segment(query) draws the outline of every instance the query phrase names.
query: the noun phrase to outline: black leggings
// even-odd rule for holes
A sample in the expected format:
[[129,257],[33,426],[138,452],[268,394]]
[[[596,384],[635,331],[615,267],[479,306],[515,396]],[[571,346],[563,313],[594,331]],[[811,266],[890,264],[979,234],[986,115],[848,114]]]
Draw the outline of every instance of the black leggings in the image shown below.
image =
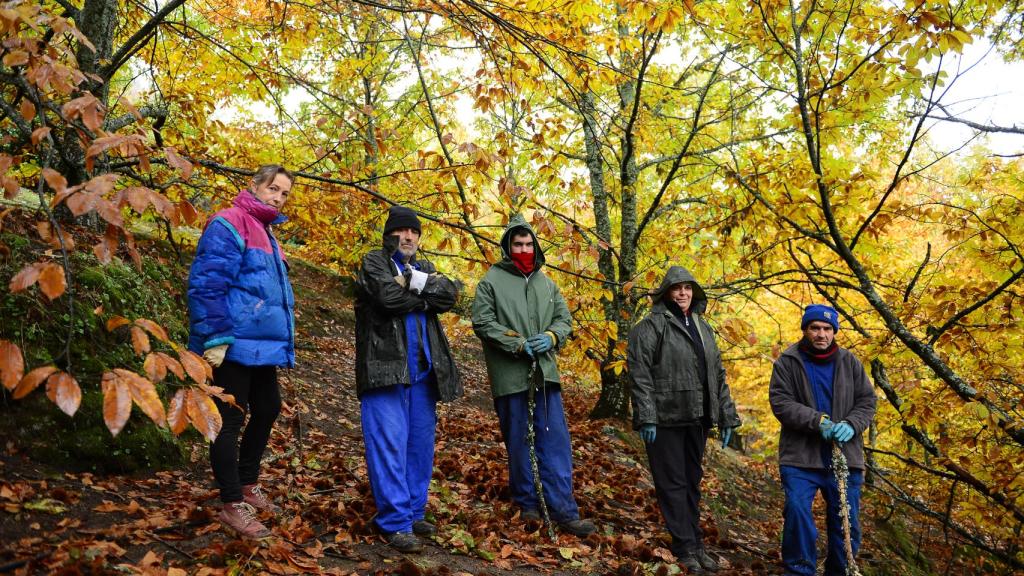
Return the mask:
[[[210,447],[211,466],[220,491],[220,499],[225,503],[242,501],[242,486],[257,483],[261,458],[268,442],[273,425],[281,409],[281,399],[275,366],[246,366],[230,361],[224,361],[222,365],[214,369],[214,384],[223,388],[225,392],[234,396],[237,408],[214,398],[223,421],[220,433]],[[242,435],[240,448],[238,440],[247,410],[249,414],[249,421]]]

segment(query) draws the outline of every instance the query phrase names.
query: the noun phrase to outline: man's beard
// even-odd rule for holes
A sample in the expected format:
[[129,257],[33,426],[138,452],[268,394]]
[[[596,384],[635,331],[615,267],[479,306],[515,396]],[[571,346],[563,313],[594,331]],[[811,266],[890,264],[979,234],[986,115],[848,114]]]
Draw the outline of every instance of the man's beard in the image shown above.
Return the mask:
[[409,247],[400,245],[398,248],[398,252],[401,254],[404,261],[409,261],[415,254],[417,250],[416,246]]

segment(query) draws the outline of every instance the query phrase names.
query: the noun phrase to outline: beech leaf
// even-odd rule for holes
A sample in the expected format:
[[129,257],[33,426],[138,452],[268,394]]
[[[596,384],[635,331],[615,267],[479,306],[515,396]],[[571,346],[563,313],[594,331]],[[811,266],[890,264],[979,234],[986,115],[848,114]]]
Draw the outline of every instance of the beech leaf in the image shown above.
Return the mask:
[[164,365],[170,371],[180,380],[185,380],[185,372],[180,362],[176,359],[163,352],[156,352],[157,356],[161,359]]
[[167,417],[171,432],[176,435],[180,435],[186,428],[188,424],[188,416],[186,408],[186,402],[187,390],[183,389],[179,389],[170,401],[168,409]]
[[131,326],[131,339],[133,348],[136,354],[140,356],[150,351],[150,341],[148,335],[140,328],[136,326]]
[[14,390],[21,380],[24,372],[24,361],[22,353],[19,347],[13,343],[7,340],[0,340],[0,380],[5,388],[9,390]]
[[35,284],[39,277],[41,268],[40,263],[34,263],[26,266],[19,271],[11,280],[9,284],[9,292],[16,293],[22,291]]
[[101,387],[104,398],[103,405],[103,415],[105,424],[115,438],[123,428],[131,414],[132,397],[127,383],[114,372],[106,372],[103,376]]
[[184,369],[190,378],[198,384],[205,383],[207,374],[206,369],[209,365],[200,357],[191,351],[185,350],[179,351],[179,358]]
[[153,382],[134,372],[122,369],[115,369],[114,372],[118,374],[127,384],[133,401],[154,423],[161,427],[166,424],[166,414],[162,403],[155,389]]
[[46,297],[52,301],[61,295],[66,291],[67,285],[66,279],[63,267],[54,263],[47,263],[42,265],[38,281],[41,290]]
[[74,416],[78,409],[81,403],[82,395],[80,387],[75,379],[65,371],[60,371],[49,376],[47,380],[47,395],[58,407],[62,411],[69,416]]
[[151,334],[161,340],[169,343],[169,337],[165,329],[154,321],[144,318],[135,319],[135,324],[145,329]]
[[215,441],[222,425],[221,415],[211,397],[201,390],[191,388],[188,392],[187,409],[189,419],[195,428],[210,442]]
[[14,399],[21,399],[30,393],[52,374],[58,370],[55,366],[49,365],[47,366],[39,367],[26,374],[17,385],[12,395]]
[[115,315],[107,320],[106,325],[106,329],[111,332],[116,329],[120,327],[131,323],[131,321],[121,316]]
[[159,355],[151,352],[146,356],[143,367],[148,378],[154,382],[161,382],[166,377],[167,371],[167,367]]

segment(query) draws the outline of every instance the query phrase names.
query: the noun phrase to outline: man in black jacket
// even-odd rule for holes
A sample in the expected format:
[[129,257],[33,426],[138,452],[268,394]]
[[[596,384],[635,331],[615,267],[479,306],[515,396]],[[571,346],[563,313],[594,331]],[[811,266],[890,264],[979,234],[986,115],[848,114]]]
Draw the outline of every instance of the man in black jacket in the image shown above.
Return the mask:
[[740,423],[726,380],[726,374],[713,331],[703,316],[707,303],[706,295],[689,271],[679,266],[671,266],[658,289],[651,295],[654,302],[650,313],[633,327],[629,336],[627,356],[633,403],[634,427],[645,442],[659,506],[672,538],[671,551],[692,575],[718,570],[718,562],[705,551],[699,522],[700,483],[703,475],[702,461],[709,429],[718,426],[723,448],[727,445],[732,432]]
[[847,462],[849,476],[847,484],[852,552],[856,556],[860,541],[858,514],[860,490],[863,480],[864,458],[862,434],[870,425],[876,409],[876,396],[862,364],[853,354],[837,345],[834,339],[839,327],[839,318],[835,309],[825,305],[816,304],[806,307],[801,323],[804,338],[791,346],[775,361],[770,383],[769,400],[774,414],[781,424],[779,447],[780,474],[786,496],[782,542],[782,553],[786,576],[813,576],[816,572],[818,534],[813,517],[812,505],[817,492],[822,491],[826,504],[828,550],[824,574],[828,576],[846,575],[847,560],[843,536],[838,483],[832,467],[831,447],[833,442],[839,444]]
[[377,509],[376,523],[391,546],[402,552],[417,552],[423,547],[417,537],[436,534],[436,527],[424,519],[429,486],[433,465],[437,400],[451,401],[462,395],[462,387],[449,345],[437,315],[451,309],[457,298],[459,286],[456,282],[439,273],[429,261],[416,258],[422,226],[415,212],[403,206],[393,206],[384,227],[383,249],[371,251],[364,257],[357,278],[356,303],[356,376],[357,394],[361,402],[361,418],[369,478]]

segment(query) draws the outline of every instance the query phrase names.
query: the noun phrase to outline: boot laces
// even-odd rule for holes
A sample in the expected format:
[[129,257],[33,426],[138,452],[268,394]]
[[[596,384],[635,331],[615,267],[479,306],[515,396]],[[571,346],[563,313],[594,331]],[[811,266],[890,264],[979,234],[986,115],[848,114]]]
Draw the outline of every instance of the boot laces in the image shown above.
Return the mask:
[[257,521],[256,514],[256,509],[250,504],[243,502],[240,502],[231,504],[243,522],[247,525]]

